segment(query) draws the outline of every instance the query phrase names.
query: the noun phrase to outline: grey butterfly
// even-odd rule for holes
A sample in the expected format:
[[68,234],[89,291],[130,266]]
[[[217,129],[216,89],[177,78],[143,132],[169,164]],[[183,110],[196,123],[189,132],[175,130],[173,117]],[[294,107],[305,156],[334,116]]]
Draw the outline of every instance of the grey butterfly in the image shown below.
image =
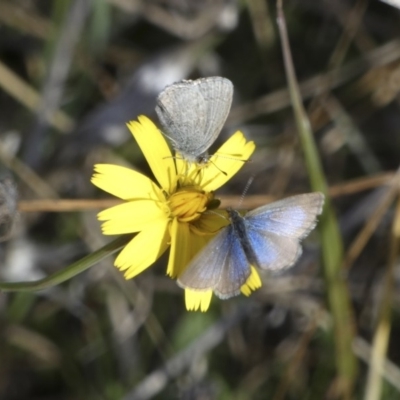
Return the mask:
[[169,139],[174,149],[181,154],[183,158],[190,162],[204,163],[208,160],[207,151],[217,138],[222,129],[230,110],[233,94],[233,85],[228,79],[220,77],[209,77],[196,80],[185,80],[166,87],[159,95],[157,99],[156,112],[160,121],[164,135]]
[[324,201],[324,195],[317,192],[293,196],[249,211],[243,218],[236,210],[228,209],[231,224],[224,228],[194,257],[178,280],[178,284],[182,287],[194,290],[203,291],[212,289],[215,294],[223,300],[239,294],[241,286],[245,284],[251,273],[250,265],[263,270],[276,271],[292,266],[303,252],[299,241],[307,236],[315,226],[317,215],[321,214]]

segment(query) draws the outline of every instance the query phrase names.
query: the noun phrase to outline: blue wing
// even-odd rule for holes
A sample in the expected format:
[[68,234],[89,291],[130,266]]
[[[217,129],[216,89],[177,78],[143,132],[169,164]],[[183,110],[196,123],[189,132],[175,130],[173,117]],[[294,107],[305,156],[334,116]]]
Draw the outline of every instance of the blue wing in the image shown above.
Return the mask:
[[178,283],[181,287],[201,291],[212,289],[218,297],[225,299],[239,294],[241,286],[246,282],[251,272],[249,264],[238,237],[234,234],[233,227],[229,226],[224,229],[195,256],[183,273],[178,279]]
[[322,211],[324,196],[320,193],[311,193],[291,197],[265,206],[260,207],[247,213],[245,217],[245,222],[248,239],[256,257],[260,268],[272,270],[278,270],[293,265],[301,254],[302,250],[300,244],[300,240],[307,236],[316,224],[316,218]]
[[263,269],[272,270],[280,270],[288,267],[294,264],[301,254],[302,250],[299,241],[296,239],[279,236],[270,232],[261,231],[247,227],[247,234],[249,242],[252,248],[257,261],[256,266]]

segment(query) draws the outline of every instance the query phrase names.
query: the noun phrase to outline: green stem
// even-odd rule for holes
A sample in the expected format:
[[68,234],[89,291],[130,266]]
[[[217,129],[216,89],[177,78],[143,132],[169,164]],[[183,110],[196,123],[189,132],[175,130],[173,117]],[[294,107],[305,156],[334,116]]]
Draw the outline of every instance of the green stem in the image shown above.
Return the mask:
[[364,400],[378,400],[382,398],[383,386],[382,372],[385,364],[390,337],[391,325],[391,317],[393,304],[393,300],[395,288],[395,268],[399,250],[400,228],[400,201],[398,198],[395,216],[393,221],[390,250],[389,249],[388,269],[385,276],[379,313],[378,325],[375,331],[373,341],[366,387],[365,388]]
[[347,286],[343,279],[341,268],[343,257],[343,251],[341,237],[334,211],[332,207],[325,178],[309,120],[303,105],[291,56],[289,43],[281,0],[277,0],[278,22],[285,66],[291,100],[294,111],[296,123],[299,134],[312,189],[324,193],[326,197],[324,211],[320,221],[324,267],[324,272],[329,304],[333,319],[336,349],[336,360],[339,388],[344,398],[350,399],[357,372],[357,365],[352,349],[352,342],[354,335],[354,324],[349,293]]
[[89,268],[100,261],[116,252],[125,246],[132,237],[125,235],[120,237],[119,237],[103,247],[96,251],[73,263],[62,270],[55,273],[47,277],[37,281],[23,282],[0,282],[0,291],[7,292],[25,292],[42,290],[59,284],[68,280]]

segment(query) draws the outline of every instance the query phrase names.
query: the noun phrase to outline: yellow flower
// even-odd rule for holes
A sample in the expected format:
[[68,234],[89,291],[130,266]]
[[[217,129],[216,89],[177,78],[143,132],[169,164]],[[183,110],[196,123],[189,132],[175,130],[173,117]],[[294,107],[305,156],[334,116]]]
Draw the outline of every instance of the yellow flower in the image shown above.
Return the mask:
[[[216,210],[211,213],[204,212],[215,206],[214,191],[228,181],[243,165],[253,152],[255,147],[254,142],[247,142],[242,133],[238,131],[222,145],[205,165],[189,164],[179,156],[173,156],[162,134],[146,116],[140,116],[137,121],[131,121],[128,126],[149,164],[157,183],[137,171],[121,166],[105,164],[97,164],[91,182],[98,187],[126,202],[100,212],[97,217],[102,222],[102,230],[105,235],[113,235],[137,233],[116,258],[115,266],[125,273],[126,280],[132,278],[150,266],[170,247],[170,254],[166,273],[173,278],[178,277],[193,257],[212,237],[216,232],[228,223],[228,219],[217,214],[225,215],[223,211]],[[211,298],[211,292],[196,292],[186,289],[185,294],[187,309],[207,311]],[[258,275],[254,279],[254,272],[241,290],[247,295],[261,285]]]

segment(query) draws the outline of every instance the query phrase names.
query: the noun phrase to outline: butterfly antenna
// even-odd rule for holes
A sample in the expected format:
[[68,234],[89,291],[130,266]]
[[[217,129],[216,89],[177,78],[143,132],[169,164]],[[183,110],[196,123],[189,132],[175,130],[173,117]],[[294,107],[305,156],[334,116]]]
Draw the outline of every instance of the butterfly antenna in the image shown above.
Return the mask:
[[217,157],[223,158],[224,159],[233,160],[245,163],[253,161],[250,159],[244,159],[236,158],[240,155],[231,154],[233,155],[228,155],[215,153],[214,155]]
[[208,161],[218,170],[223,174],[226,176],[227,176],[227,173],[219,168],[216,164],[216,163],[210,160]]
[[[216,153],[215,155],[216,157],[220,157],[226,159],[233,160],[245,163],[250,162],[251,162],[251,160],[239,159],[233,156],[219,155],[221,154]],[[216,163],[210,160],[207,161],[211,163],[211,164],[223,174],[224,174],[226,177],[227,173],[219,168],[216,164]]]
[[247,183],[240,198],[238,208],[243,202],[244,198],[246,195],[249,189],[255,178],[255,174],[251,175],[247,182]]

